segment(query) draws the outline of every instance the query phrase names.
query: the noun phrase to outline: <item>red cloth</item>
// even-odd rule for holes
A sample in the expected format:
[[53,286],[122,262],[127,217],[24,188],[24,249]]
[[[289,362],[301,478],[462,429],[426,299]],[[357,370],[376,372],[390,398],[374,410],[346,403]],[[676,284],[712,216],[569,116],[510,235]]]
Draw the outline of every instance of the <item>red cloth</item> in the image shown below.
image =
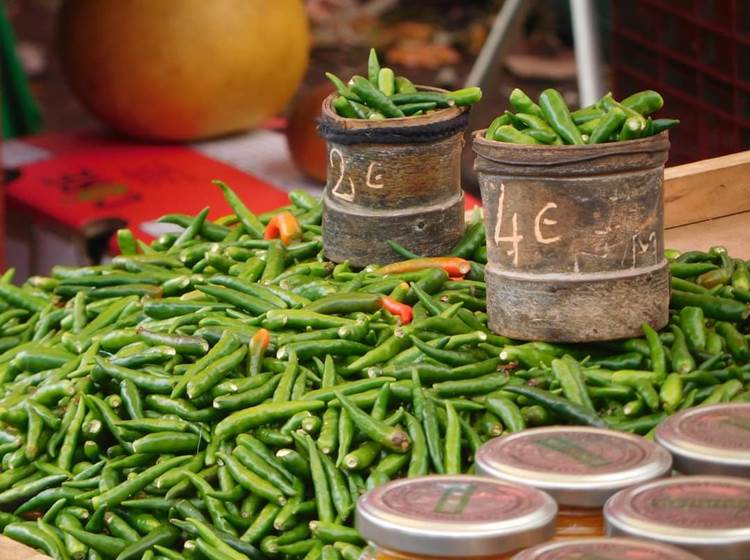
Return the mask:
[[28,142],[55,153],[52,158],[22,166],[20,177],[7,187],[8,204],[73,229],[81,229],[98,220],[123,220],[140,237],[147,239],[148,235],[138,228],[139,224],[154,220],[165,213],[180,213],[197,214],[204,206],[210,206],[213,218],[229,213],[230,209],[219,189],[210,184],[212,179],[221,179],[232,187],[253,211],[263,212],[287,203],[287,196],[284,191],[228,165],[209,158],[186,146],[168,146],[129,142],[90,134],[83,133],[72,135],[49,135],[33,138]]

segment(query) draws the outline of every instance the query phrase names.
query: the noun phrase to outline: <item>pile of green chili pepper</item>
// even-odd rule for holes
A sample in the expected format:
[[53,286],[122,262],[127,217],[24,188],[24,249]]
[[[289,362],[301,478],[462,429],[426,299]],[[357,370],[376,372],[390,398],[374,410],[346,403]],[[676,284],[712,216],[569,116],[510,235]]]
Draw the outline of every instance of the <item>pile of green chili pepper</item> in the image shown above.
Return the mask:
[[554,89],[547,89],[541,93],[537,104],[522,90],[515,88],[509,96],[509,104],[514,112],[506,110],[504,114],[494,119],[484,134],[487,139],[526,145],[575,145],[594,144],[643,138],[658,134],[679,124],[678,119],[652,119],[651,115],[663,107],[663,98],[657,91],[647,90],[636,93],[618,102],[609,92],[593,105],[571,112],[560,93]]
[[420,90],[405,76],[396,76],[391,68],[381,67],[376,51],[371,48],[368,63],[368,77],[355,75],[346,84],[333,73],[326,73],[327,78],[333,83],[338,94],[332,105],[338,115],[346,118],[380,120],[384,119],[423,115],[438,110],[454,106],[468,106],[480,101],[482,93],[479,87],[469,87],[450,92],[444,92]]
[[644,337],[604,344],[572,345],[511,341],[486,329],[484,269],[486,258],[483,223],[474,219],[450,256],[424,259],[393,243],[405,261],[359,271],[326,261],[321,253],[321,202],[302,192],[290,192],[290,205],[262,215],[252,214],[226,185],[220,184],[235,213],[210,222],[207,209],[196,216],[168,215],[160,220],[183,228],[148,244],[137,241],[128,229],[117,233],[122,254],[108,264],[80,268],[56,267],[50,277],[35,277],[16,288],[10,270],[0,280],[0,524],[5,534],[60,559],[256,559],[260,558],[357,559],[364,543],[352,526],[354,504],[362,492],[395,477],[472,471],[474,453],[488,438],[534,426],[563,423],[595,425],[648,434],[669,413],[694,405],[750,399],[748,328],[750,281],[747,265],[718,247],[706,252],[669,253],[673,278],[671,325],[659,333],[644,325]]

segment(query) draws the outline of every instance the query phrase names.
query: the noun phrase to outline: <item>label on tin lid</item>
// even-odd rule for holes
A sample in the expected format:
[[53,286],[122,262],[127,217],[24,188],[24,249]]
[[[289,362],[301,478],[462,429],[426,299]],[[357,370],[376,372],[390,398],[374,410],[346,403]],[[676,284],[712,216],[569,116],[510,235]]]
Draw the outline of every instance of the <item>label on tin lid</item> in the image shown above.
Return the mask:
[[689,477],[681,477],[680,482],[667,485],[658,485],[635,494],[629,507],[635,515],[670,526],[686,528],[719,529],[750,528],[750,483],[742,480],[734,481],[730,479],[718,480],[702,480]]
[[490,441],[478,451],[476,459],[478,472],[505,480],[532,485],[553,495],[560,504],[578,507],[601,507],[610,496],[621,489],[666,475],[671,467],[671,458],[665,450],[643,438],[611,430],[585,427],[548,427],[528,430]]
[[[686,446],[692,446],[697,451],[703,448],[708,455],[722,449],[732,455],[738,452],[746,454],[750,452],[750,404],[720,404],[720,405],[690,409],[667,420],[658,430],[658,436],[661,441],[681,447]],[[745,461],[750,460],[745,454]]]
[[663,479],[621,491],[606,503],[604,510],[608,534],[622,535],[659,541],[687,549],[702,558],[721,560],[748,560],[750,556],[750,480],[740,478],[719,476],[681,476],[668,479]]
[[603,430],[591,431],[576,431],[572,430],[546,431],[533,433],[526,437],[518,437],[491,449],[489,460],[500,461],[509,466],[538,471],[579,475],[627,470],[643,463],[648,459],[650,449],[642,445],[638,440],[621,438],[616,433]]
[[[465,481],[459,479],[436,481],[427,478],[417,482],[389,488],[382,492],[373,496],[373,506],[382,510],[414,520],[431,521],[444,521],[463,525],[496,521],[520,517],[535,511],[544,506],[543,496],[524,487],[504,484],[497,484],[490,480],[469,479]],[[455,528],[460,531],[460,525]]]
[[513,560],[699,560],[698,557],[672,546],[630,539],[598,538],[594,539],[576,541],[547,543],[527,550],[515,556]]

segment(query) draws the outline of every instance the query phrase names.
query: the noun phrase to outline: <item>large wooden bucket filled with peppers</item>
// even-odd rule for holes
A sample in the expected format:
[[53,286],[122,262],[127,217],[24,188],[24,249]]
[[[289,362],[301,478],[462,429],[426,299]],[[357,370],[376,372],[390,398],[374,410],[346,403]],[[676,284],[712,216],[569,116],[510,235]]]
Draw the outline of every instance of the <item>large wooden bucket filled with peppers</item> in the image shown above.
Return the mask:
[[473,136],[473,148],[486,217],[488,262],[486,270],[488,323],[495,332],[517,339],[580,342],[639,336],[643,322],[660,329],[668,322],[669,273],[664,254],[663,227],[663,173],[669,147],[668,132],[633,140],[587,145],[528,145],[488,139],[483,129]]
[[[328,154],[327,184],[324,195],[323,240],[326,257],[337,262],[348,260],[354,267],[376,263],[383,264],[403,259],[386,243],[391,239],[415,253],[428,256],[447,254],[462,236],[464,229],[464,198],[460,180],[460,170],[464,131],[468,123],[468,107],[450,107],[423,115],[381,120],[350,119],[339,116],[332,106],[336,93],[324,100],[319,128],[321,135],[327,140]],[[424,90],[441,91],[433,88],[420,88]]]

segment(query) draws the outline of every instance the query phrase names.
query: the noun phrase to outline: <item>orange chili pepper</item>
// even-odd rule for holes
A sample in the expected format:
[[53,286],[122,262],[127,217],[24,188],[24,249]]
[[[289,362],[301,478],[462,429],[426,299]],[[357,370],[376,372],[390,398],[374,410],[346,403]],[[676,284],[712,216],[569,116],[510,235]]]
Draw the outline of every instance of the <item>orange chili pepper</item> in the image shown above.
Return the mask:
[[381,267],[375,271],[379,274],[396,274],[417,271],[430,268],[440,268],[446,271],[450,277],[461,277],[470,272],[471,268],[469,261],[458,257],[428,257],[407,260],[394,263]]
[[401,324],[408,324],[412,321],[413,315],[412,307],[406,304],[400,302],[388,296],[384,296],[380,301],[383,309],[396,316],[398,316]]
[[261,328],[253,334],[250,340],[246,372],[248,377],[249,377],[259,374],[262,367],[262,361],[266,351],[270,343],[270,332],[264,328]]
[[264,239],[273,239],[280,238],[284,245],[288,245],[294,240],[302,237],[302,229],[296,217],[290,211],[284,211],[274,216],[269,222],[264,232]]
[[268,330],[264,328],[260,328],[252,337],[251,341],[251,345],[261,349],[264,354],[270,343],[270,334]]

